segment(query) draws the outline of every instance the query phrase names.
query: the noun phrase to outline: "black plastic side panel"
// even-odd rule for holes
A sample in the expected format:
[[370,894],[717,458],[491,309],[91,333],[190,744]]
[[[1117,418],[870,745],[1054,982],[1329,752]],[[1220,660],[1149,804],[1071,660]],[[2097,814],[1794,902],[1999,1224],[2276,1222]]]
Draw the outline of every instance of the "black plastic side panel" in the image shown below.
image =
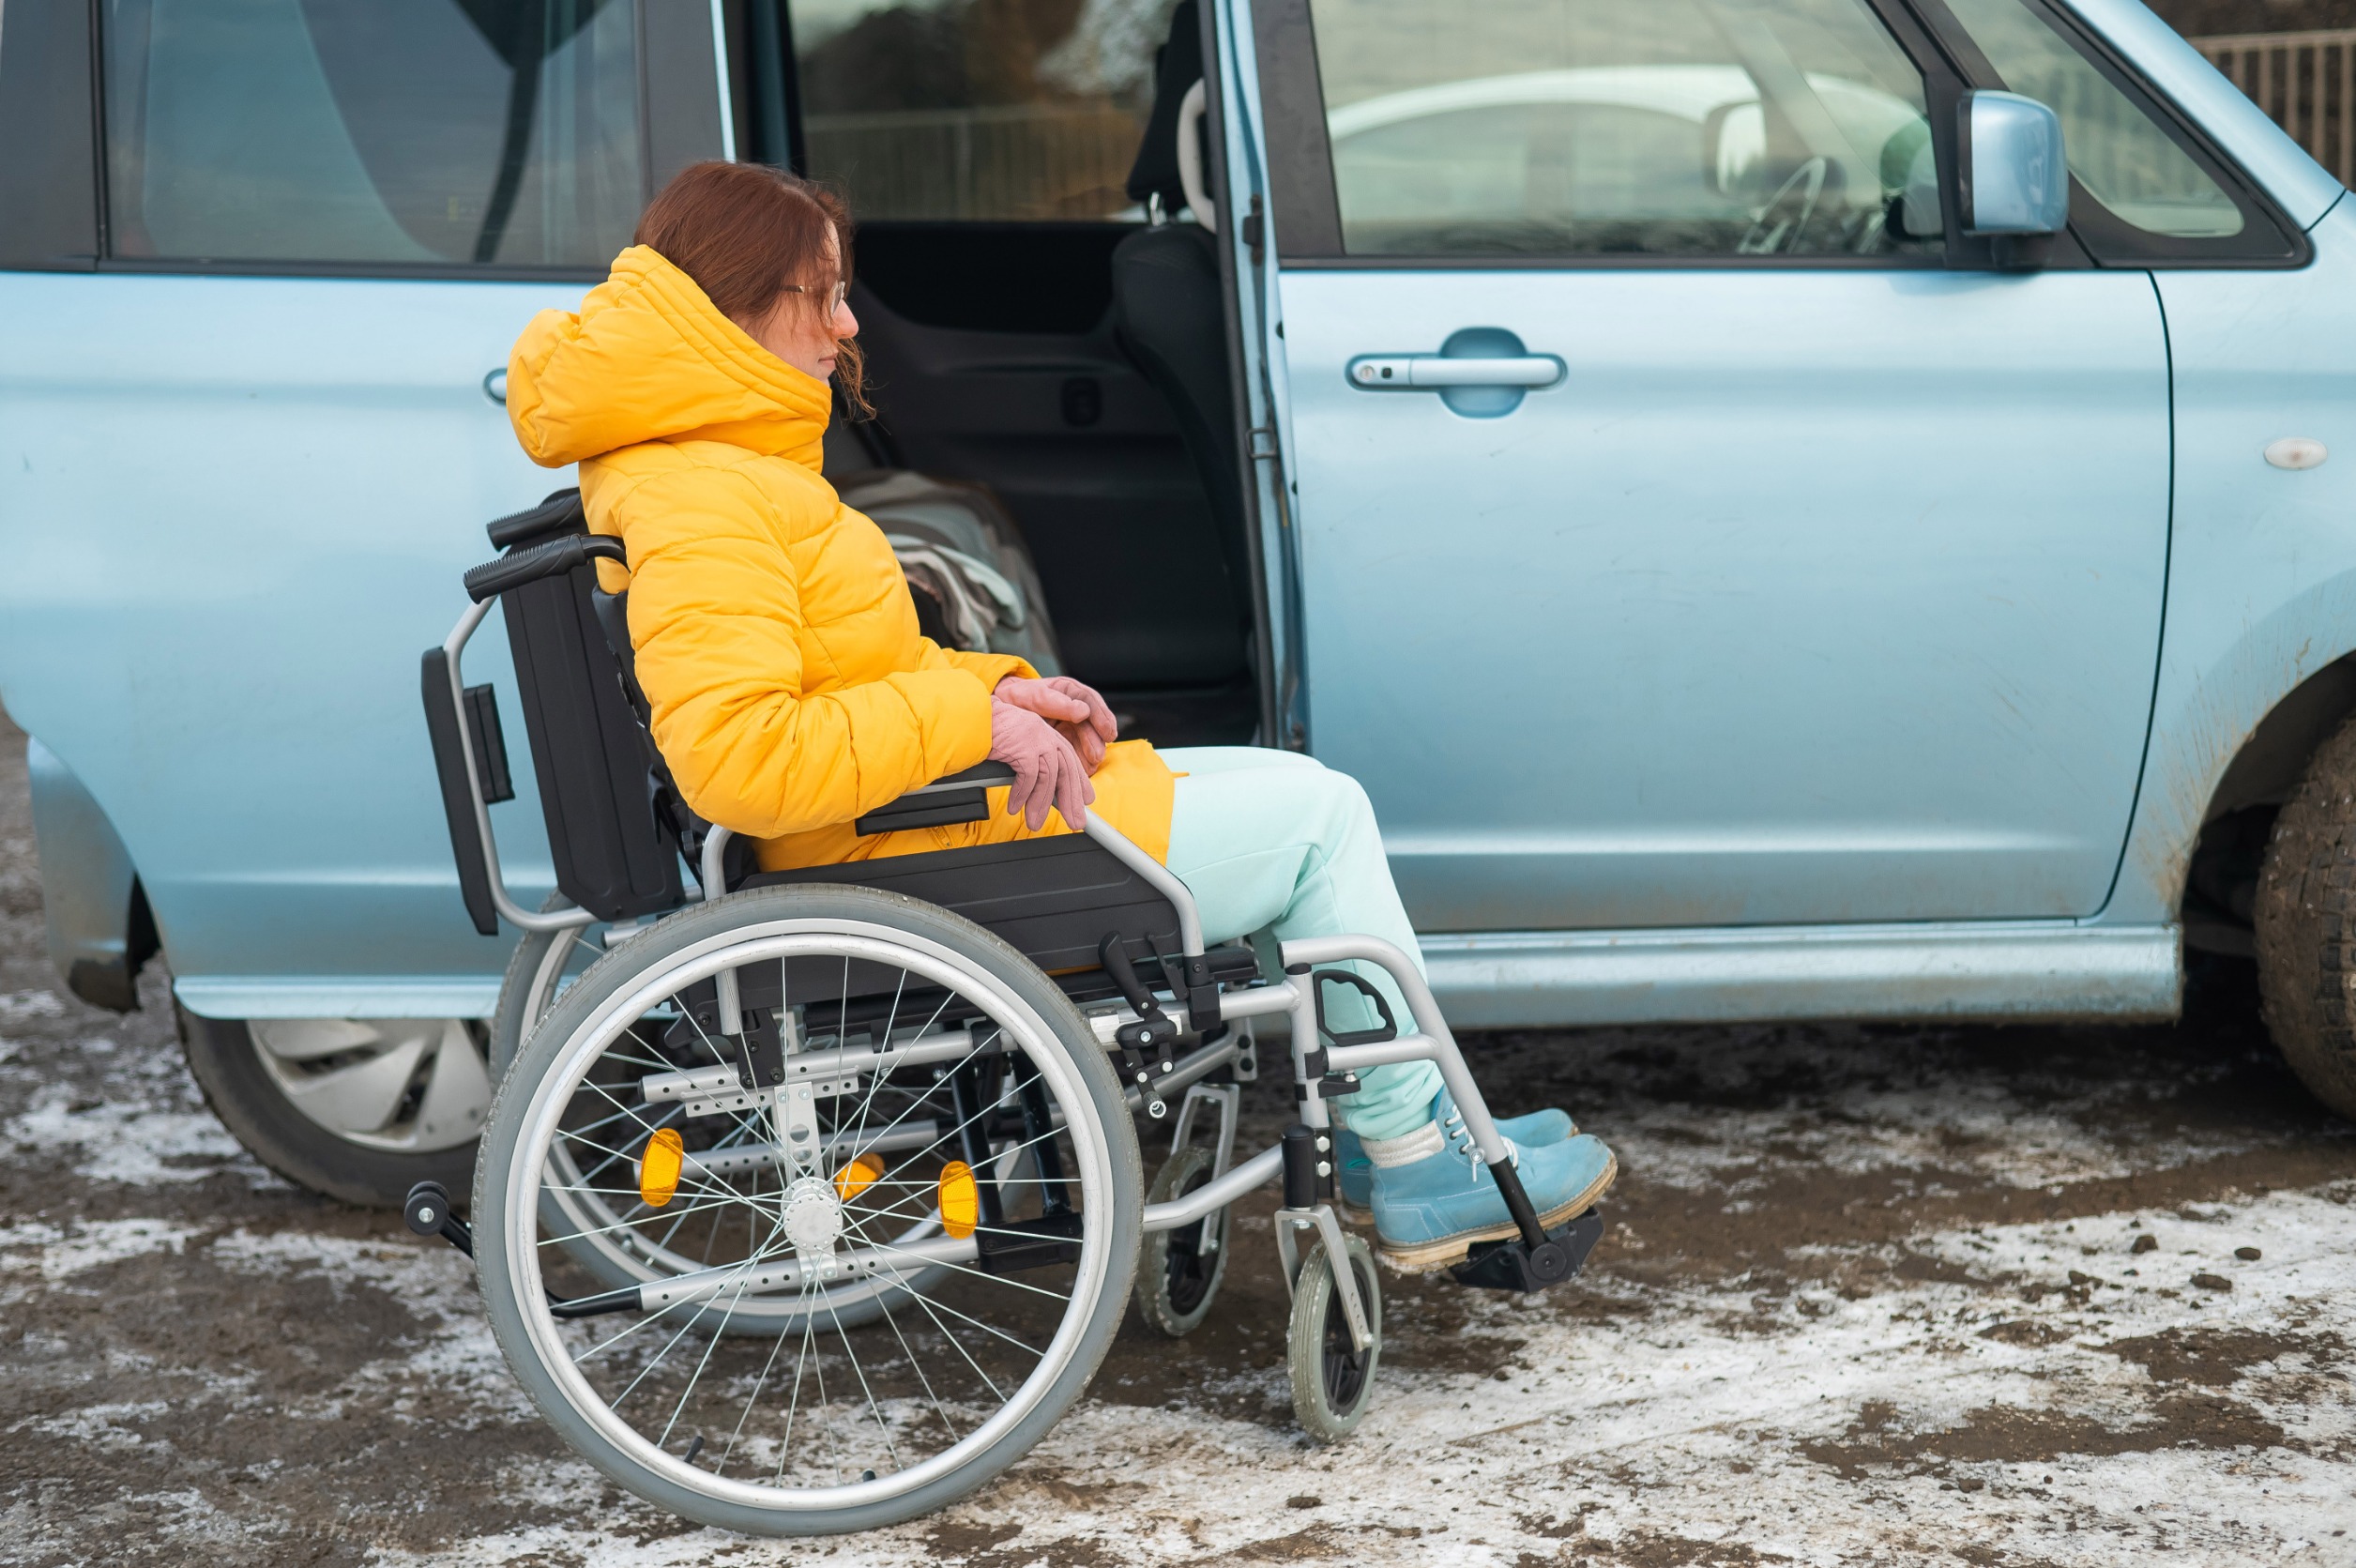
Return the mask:
[[513,799],[514,790],[494,687],[487,683],[465,688],[464,693],[469,735],[485,803],[498,803]]
[[451,692],[450,671],[445,651],[437,647],[422,655],[421,689],[432,747],[463,897],[470,919],[479,935],[495,936],[499,926],[491,893],[489,870],[477,831],[460,734],[461,716]]
[[86,0],[8,0],[0,40],[0,268],[89,270],[99,252],[99,192],[93,82],[93,11]]
[[1283,258],[1337,256],[1344,253],[1324,102],[1308,0],[1260,0],[1253,6],[1262,103],[1266,112],[1269,174],[1278,251]]
[[[1099,941],[1111,931],[1155,952],[1176,951],[1178,926],[1176,911],[1159,892],[1087,837],[1069,834],[1000,845],[884,858],[851,863],[760,874],[747,880],[746,887],[811,883],[850,884],[900,893],[940,906],[994,932],[1049,972],[1099,967]],[[798,989],[796,1001],[813,999]]]
[[655,803],[650,747],[624,695],[620,668],[591,605],[594,566],[584,563],[565,574],[526,583],[501,595],[558,888],[565,895],[603,921],[619,920],[675,908],[682,900],[682,878],[675,830]]

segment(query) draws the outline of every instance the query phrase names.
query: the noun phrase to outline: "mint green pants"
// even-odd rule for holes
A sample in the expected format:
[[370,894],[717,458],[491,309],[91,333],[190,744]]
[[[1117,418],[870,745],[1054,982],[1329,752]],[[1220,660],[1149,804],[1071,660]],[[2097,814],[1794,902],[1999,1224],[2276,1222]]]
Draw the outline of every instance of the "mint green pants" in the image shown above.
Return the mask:
[[[1177,748],[1161,754],[1178,778],[1167,866],[1195,896],[1206,941],[1357,934],[1386,939],[1422,966],[1418,942],[1391,878],[1373,810],[1358,782],[1299,754],[1258,748]],[[1388,1138],[1412,1132],[1427,1121],[1442,1081],[1435,1064],[1414,1062],[1380,1067],[1363,1074],[1360,1093],[1336,1101],[1349,1128],[1363,1137]],[[1326,986],[1329,1024],[1341,1030],[1376,1024],[1373,1007],[1339,986]],[[1383,992],[1403,1032],[1413,1026],[1395,984],[1377,966],[1351,965]]]

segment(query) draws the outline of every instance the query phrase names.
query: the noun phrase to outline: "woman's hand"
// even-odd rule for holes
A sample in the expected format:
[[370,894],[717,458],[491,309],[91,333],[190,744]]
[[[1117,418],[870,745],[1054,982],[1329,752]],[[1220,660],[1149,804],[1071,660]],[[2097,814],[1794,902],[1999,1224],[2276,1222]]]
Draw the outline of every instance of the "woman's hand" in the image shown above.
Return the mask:
[[1101,767],[1108,745],[1118,737],[1117,720],[1100,694],[1085,684],[1066,677],[1041,678],[1010,677],[997,683],[993,694],[996,700],[1036,714],[1049,722],[1073,746],[1089,775]]
[[1008,814],[1022,811],[1028,828],[1035,832],[1043,827],[1052,805],[1073,830],[1085,830],[1087,806],[1095,797],[1080,757],[1065,736],[1034,710],[1003,701],[992,702],[992,742],[989,758],[1011,765],[1016,775],[1008,796]]

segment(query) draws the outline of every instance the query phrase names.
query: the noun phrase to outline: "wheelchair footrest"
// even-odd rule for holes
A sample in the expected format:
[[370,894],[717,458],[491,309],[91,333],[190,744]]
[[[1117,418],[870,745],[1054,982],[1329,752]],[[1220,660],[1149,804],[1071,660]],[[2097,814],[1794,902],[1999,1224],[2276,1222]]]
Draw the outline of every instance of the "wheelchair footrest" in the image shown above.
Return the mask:
[[1565,1224],[1547,1231],[1545,1243],[1534,1247],[1521,1239],[1474,1245],[1466,1261],[1452,1268],[1451,1272],[1459,1283],[1477,1287],[1533,1293],[1576,1276],[1602,1236],[1604,1226],[1599,1211],[1592,1209]]

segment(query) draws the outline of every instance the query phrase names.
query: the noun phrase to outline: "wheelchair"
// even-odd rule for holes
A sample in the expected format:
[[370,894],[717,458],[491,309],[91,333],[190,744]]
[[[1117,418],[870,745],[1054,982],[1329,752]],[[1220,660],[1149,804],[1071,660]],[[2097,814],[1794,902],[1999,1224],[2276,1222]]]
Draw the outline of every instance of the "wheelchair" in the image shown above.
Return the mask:
[[[1466,1284],[1529,1291],[1573,1277],[1602,1231],[1595,1212],[1543,1229],[1438,1008],[1406,955],[1368,937],[1286,942],[1277,974],[1246,944],[1207,946],[1187,887],[1095,814],[1084,832],[781,873],[757,871],[744,843],[685,808],[653,743],[625,629],[626,598],[598,589],[593,562],[624,556],[618,540],[588,533],[572,491],[490,527],[501,556],[465,574],[469,609],[423,662],[422,694],[464,904],[479,933],[524,932],[503,989],[493,1053],[499,1074],[464,1224],[438,1186],[411,1192],[407,1223],[469,1251],[495,1340],[532,1401],[572,1448],[618,1484],[694,1522],[754,1533],[800,1534],[874,1529],[944,1507],[1013,1465],[1084,1393],[1132,1297],[1153,1330],[1178,1336],[1205,1320],[1224,1272],[1232,1202],[1281,1180],[1274,1235],[1291,1302],[1286,1347],[1296,1414],[1313,1439],[1346,1438],[1366,1410],[1381,1349],[1381,1289],[1371,1249],[1337,1222],[1328,1101],[1381,1063],[1436,1062],[1517,1223],[1515,1238],[1478,1247],[1455,1271]],[[503,608],[559,895],[526,910],[504,885],[489,807],[515,794],[492,687],[464,683],[462,654],[495,602]],[[1236,1157],[1240,1086],[1257,1075],[1255,1020],[1285,1017],[1296,1117],[1272,1148]],[[861,833],[981,819],[1005,767],[987,764],[919,788],[858,820]],[[1408,1001],[1409,1024],[1332,1033],[1322,997],[1333,984],[1372,992],[1343,962],[1380,965]],[[1172,1126],[1172,1155],[1147,1183],[1138,1115]]]

